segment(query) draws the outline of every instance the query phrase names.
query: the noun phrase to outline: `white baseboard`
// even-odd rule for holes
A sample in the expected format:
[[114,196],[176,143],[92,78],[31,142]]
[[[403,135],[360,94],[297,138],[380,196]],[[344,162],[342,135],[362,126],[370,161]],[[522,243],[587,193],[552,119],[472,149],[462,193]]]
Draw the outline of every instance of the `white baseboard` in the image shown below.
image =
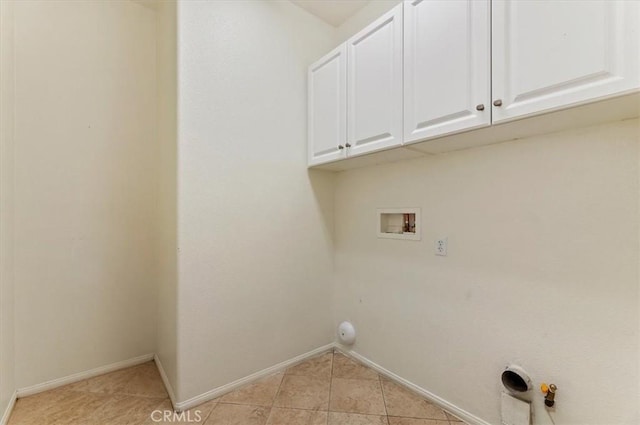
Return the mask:
[[177,402],[176,403],[175,393],[166,373],[159,358],[156,353],[154,356],[154,361],[157,367],[162,380],[167,391],[169,395],[170,400],[175,410]]
[[154,359],[154,354],[147,354],[141,356],[85,371],[31,386],[23,388],[17,390],[17,398],[25,397],[83,380],[122,369],[134,366]]
[[336,343],[335,348],[344,354],[373,369],[382,375],[418,394],[427,400],[456,416],[468,424],[473,425],[491,425],[491,424],[449,402],[421,387],[395,374],[345,346]]
[[270,367],[230,383],[213,389],[202,394],[179,403],[174,404],[174,409],[179,412],[186,410],[221,396],[238,388],[267,376],[284,370],[289,367],[293,366],[319,354],[332,350],[336,344],[331,343]]
[[0,420],[0,425],[7,425],[12,411],[14,406],[17,399],[17,395],[15,391],[14,391],[8,404]]
[[157,354],[149,354],[104,366],[17,390],[13,395],[0,421],[0,425],[6,425],[17,398],[28,396],[110,372],[134,366],[154,359],[175,411],[180,412],[197,406],[267,376],[284,370],[317,355],[335,348],[344,354],[371,368],[382,375],[420,395],[426,399],[453,414],[470,425],[492,425],[487,422],[409,381],[395,374],[345,346],[335,343],[331,343],[295,357],[225,385],[216,388],[182,402],[177,402],[174,391]]

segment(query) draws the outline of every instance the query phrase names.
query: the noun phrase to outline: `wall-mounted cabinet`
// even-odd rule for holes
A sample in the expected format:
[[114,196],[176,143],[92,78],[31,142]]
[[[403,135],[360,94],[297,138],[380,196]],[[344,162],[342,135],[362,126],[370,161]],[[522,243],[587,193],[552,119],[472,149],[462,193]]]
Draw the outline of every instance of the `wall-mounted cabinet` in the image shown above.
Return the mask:
[[[406,0],[339,47],[341,67],[346,60],[346,108],[332,107],[345,91],[338,73],[331,71],[333,81],[321,89],[318,75],[328,63],[326,57],[312,66],[310,72],[309,122],[310,166],[400,147],[399,151],[441,152],[585,125],[639,115],[640,71],[640,1],[595,0],[587,2],[493,0]],[[583,118],[567,112],[572,108],[591,106]],[[539,116],[553,112],[562,123]],[[338,122],[346,122],[346,131],[339,126]],[[604,100],[619,99],[615,104]]]
[[348,156],[354,156],[402,145],[402,127],[403,77],[402,73],[403,57],[403,28],[402,3],[378,19],[347,41],[348,95],[347,123],[348,145]]
[[404,3],[404,143],[411,143],[433,137],[490,125],[491,121],[490,26],[490,4],[487,0],[443,1],[414,0]]
[[640,36],[639,23],[640,5],[638,1],[618,1],[610,0],[534,2],[530,1],[502,0],[492,2],[493,24],[492,32],[493,38],[492,62],[493,84],[493,122],[496,123],[586,102],[640,88],[640,69],[638,65],[640,53]]
[[400,146],[402,142],[402,106],[403,99],[402,50],[403,44],[402,5],[398,5],[337,48],[310,66],[308,76],[308,162],[310,166],[326,163]]
[[341,45],[312,65],[308,72],[308,165],[315,165],[342,159],[346,157],[345,149],[347,133],[346,120],[347,96],[346,92],[347,84],[346,74],[347,70],[346,45]]

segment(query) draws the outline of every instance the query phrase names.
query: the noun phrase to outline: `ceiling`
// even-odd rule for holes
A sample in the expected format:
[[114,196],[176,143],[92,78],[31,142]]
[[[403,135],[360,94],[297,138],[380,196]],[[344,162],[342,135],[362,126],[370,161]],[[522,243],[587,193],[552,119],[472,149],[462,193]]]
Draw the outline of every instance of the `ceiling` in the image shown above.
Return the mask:
[[[372,0],[291,0],[293,3],[327,23],[335,27],[339,26],[365,6]],[[134,2],[156,10],[158,0],[130,0]]]
[[290,0],[295,4],[331,25],[335,27],[339,26],[345,21],[371,1],[369,0]]

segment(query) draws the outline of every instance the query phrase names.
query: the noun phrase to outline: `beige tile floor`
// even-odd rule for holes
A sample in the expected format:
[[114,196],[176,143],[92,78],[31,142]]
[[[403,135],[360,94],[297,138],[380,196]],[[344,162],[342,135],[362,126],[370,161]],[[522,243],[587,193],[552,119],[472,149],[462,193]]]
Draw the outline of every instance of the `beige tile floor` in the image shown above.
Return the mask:
[[374,371],[339,353],[329,352],[220,397],[190,410],[184,421],[161,420],[162,413],[153,411],[171,411],[171,405],[161,379],[153,362],[100,376],[18,400],[8,425],[42,425],[57,424],[108,425],[150,425],[156,423],[223,425],[464,425],[458,419],[406,389],[380,376]]

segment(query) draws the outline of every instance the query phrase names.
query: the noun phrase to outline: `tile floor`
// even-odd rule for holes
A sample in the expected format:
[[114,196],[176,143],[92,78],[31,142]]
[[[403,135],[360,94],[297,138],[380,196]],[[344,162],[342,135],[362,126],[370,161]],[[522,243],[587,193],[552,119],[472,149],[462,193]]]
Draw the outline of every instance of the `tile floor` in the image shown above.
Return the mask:
[[406,389],[380,376],[374,371],[339,353],[329,352],[295,366],[191,409],[182,421],[162,419],[162,411],[171,414],[171,405],[161,379],[153,362],[93,378],[18,400],[8,425],[42,425],[57,424],[108,425],[151,425],[155,423],[222,425],[464,425],[458,419]]

